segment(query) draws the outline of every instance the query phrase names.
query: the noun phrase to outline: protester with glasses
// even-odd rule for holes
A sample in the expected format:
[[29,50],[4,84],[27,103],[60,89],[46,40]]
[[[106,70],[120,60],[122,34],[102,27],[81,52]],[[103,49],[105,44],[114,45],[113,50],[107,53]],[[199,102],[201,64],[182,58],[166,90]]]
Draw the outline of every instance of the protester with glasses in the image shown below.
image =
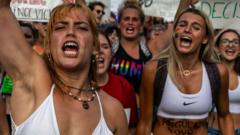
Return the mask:
[[[229,73],[229,91],[228,89],[229,97],[229,110],[232,116],[234,124],[235,131],[235,135],[240,135],[240,55],[239,57],[240,49],[240,37],[239,33],[235,30],[231,29],[227,29],[220,32],[216,39],[216,44],[215,44],[220,54],[221,59],[228,69]],[[220,135],[220,132],[219,127],[217,121],[217,116],[216,109],[215,109],[211,116],[210,120],[209,121],[209,130],[208,128],[209,135]]]
[[102,20],[102,18],[105,13],[104,11],[105,7],[105,6],[102,2],[98,1],[93,1],[95,2],[91,2],[88,6],[90,8],[94,15],[95,15],[97,24],[100,25],[100,24]]

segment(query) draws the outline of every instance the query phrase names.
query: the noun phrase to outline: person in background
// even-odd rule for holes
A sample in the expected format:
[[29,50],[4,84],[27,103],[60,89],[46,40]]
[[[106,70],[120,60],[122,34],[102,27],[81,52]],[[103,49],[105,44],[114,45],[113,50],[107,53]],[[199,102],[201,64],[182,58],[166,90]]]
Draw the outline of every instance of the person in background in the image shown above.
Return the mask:
[[[139,88],[141,79],[141,75],[143,66],[147,60],[148,61],[151,57],[151,54],[149,50],[146,45],[145,39],[139,35],[142,28],[142,25],[144,21],[145,16],[143,11],[139,5],[137,1],[125,1],[120,5],[118,13],[119,21],[118,19],[120,29],[120,33],[119,40],[117,40],[114,43],[112,48],[113,52],[113,56],[112,61],[110,67],[111,72],[115,74],[120,75],[127,79],[134,88],[134,90],[137,96],[139,93]],[[138,95],[137,98],[138,100]]]
[[35,45],[37,38],[38,40],[38,31],[35,30],[37,29],[34,29],[31,23],[27,22],[19,21],[19,23],[20,25],[25,38],[26,38],[27,42],[32,46],[34,46],[34,43]]
[[[141,114],[139,123],[137,129],[137,135],[150,135],[152,131],[154,135],[208,135],[208,121],[209,113],[215,103],[217,109],[219,126],[222,134],[225,135],[233,135],[233,123],[232,118],[229,112],[228,87],[228,70],[223,64],[219,64],[218,57],[214,49],[214,35],[211,23],[207,16],[198,9],[184,7],[186,8],[177,14],[173,27],[173,31],[172,44],[170,44],[169,48],[160,53],[152,60],[145,64],[143,72],[140,94],[140,102]],[[215,89],[215,93],[211,90],[214,88],[211,82],[217,80],[209,80],[213,77],[208,76],[209,72],[208,72],[210,64],[213,70],[219,74],[218,82],[220,89]],[[163,83],[165,85],[161,86],[160,85],[157,90],[154,83],[156,81],[160,82],[161,79],[157,71],[165,67],[166,79]],[[153,94],[157,91],[160,91],[160,86],[162,91],[160,103],[157,107],[154,101],[158,98],[158,95]],[[180,0],[186,4],[190,4],[191,1]],[[156,115],[156,119],[152,118]]]
[[117,24],[118,21],[116,20],[118,19],[115,13],[111,11],[110,14],[109,19],[108,17],[107,23],[112,24]]
[[47,28],[47,22],[33,22],[31,23],[34,28],[37,32],[38,34],[38,38],[36,40],[35,45],[34,43],[33,48],[39,55],[43,55],[44,51],[43,47],[44,41],[45,36],[46,38]]
[[[220,58],[221,58],[223,64],[225,64],[229,72],[229,91],[228,89],[229,97],[229,110],[233,118],[234,125],[235,131],[235,135],[240,135],[240,55],[239,57],[240,51],[240,38],[239,34],[236,30],[230,29],[225,29],[218,34],[215,45],[217,48],[220,54]],[[216,108],[215,110],[214,108],[214,112],[210,115],[209,124],[208,134],[211,135],[220,135],[221,133],[218,125]]]
[[100,47],[100,51],[97,57],[98,68],[97,75],[98,84],[101,89],[113,97],[119,100],[122,104],[125,110],[129,123],[129,135],[135,135],[135,129],[137,125],[138,120],[137,107],[135,94],[133,86],[124,78],[121,76],[116,75],[108,71],[111,59],[112,58],[111,45],[110,41],[104,32],[100,32],[99,37]]
[[104,32],[108,37],[111,43],[112,44],[119,39],[119,30],[117,26],[118,25],[108,25],[104,31]]
[[95,2],[90,2],[88,6],[93,13],[96,19],[97,24],[100,26],[102,19],[102,18],[105,14],[104,8],[105,10],[105,5],[100,1],[93,1]]
[[0,62],[12,80],[14,85],[10,103],[11,111],[11,117],[13,122],[12,129],[12,135],[58,135],[62,134],[71,135],[81,134],[88,135],[126,135],[128,130],[127,127],[127,121],[121,103],[104,92],[99,89],[96,78],[97,65],[96,60],[96,54],[99,50],[98,37],[98,29],[92,12],[83,4],[63,4],[58,6],[52,10],[48,26],[47,33],[44,44],[45,48],[44,56],[42,57],[36,54],[28,44],[15,17],[10,8],[10,0],[0,0],[0,43]]

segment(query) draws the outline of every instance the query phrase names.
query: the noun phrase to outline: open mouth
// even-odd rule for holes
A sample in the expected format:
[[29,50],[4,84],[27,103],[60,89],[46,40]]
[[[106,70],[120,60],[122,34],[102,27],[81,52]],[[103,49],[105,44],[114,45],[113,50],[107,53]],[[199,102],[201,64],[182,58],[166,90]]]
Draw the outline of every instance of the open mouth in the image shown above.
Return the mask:
[[236,50],[234,49],[228,49],[224,52],[229,55],[234,55],[236,52]]
[[104,58],[102,53],[98,54],[100,55],[97,55],[96,59],[98,64],[103,64],[104,62]]
[[100,57],[97,59],[97,61],[99,64],[103,64],[104,62],[104,58]]
[[126,30],[128,34],[132,34],[134,32],[134,28],[133,27],[130,27],[126,28]]
[[190,46],[192,42],[192,38],[187,36],[183,36],[180,38],[181,44],[182,46],[186,46],[186,47]]
[[66,56],[76,56],[78,53],[79,47],[77,43],[73,41],[69,41],[65,42],[62,48],[63,51]]

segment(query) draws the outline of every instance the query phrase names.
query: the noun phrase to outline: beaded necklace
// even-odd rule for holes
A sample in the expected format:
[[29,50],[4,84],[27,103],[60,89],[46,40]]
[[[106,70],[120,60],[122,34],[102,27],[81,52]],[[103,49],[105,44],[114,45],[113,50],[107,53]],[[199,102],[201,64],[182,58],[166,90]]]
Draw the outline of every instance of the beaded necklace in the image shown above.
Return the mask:
[[[63,93],[69,96],[75,100],[81,103],[82,103],[82,107],[86,110],[89,109],[89,105],[88,103],[94,100],[96,96],[96,92],[94,91],[98,90],[90,84],[90,88],[88,89],[81,88],[77,88],[72,86],[67,85],[60,80],[58,80],[59,83],[68,89],[70,90],[68,91],[66,91],[62,90]],[[71,90],[72,89],[78,90],[78,94],[74,95]],[[82,93],[82,92],[86,92],[87,94],[84,95],[88,97],[84,98],[81,97]]]

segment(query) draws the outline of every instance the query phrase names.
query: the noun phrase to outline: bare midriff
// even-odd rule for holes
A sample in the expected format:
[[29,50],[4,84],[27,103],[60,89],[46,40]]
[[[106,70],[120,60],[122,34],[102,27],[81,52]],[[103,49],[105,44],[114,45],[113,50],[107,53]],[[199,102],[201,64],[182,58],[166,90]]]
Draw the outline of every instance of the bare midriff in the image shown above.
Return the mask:
[[207,131],[208,126],[207,119],[200,120],[196,120],[178,119],[170,119],[158,117],[157,123],[156,124],[154,128],[154,135],[163,135],[161,134],[168,135],[206,135],[208,134]]

